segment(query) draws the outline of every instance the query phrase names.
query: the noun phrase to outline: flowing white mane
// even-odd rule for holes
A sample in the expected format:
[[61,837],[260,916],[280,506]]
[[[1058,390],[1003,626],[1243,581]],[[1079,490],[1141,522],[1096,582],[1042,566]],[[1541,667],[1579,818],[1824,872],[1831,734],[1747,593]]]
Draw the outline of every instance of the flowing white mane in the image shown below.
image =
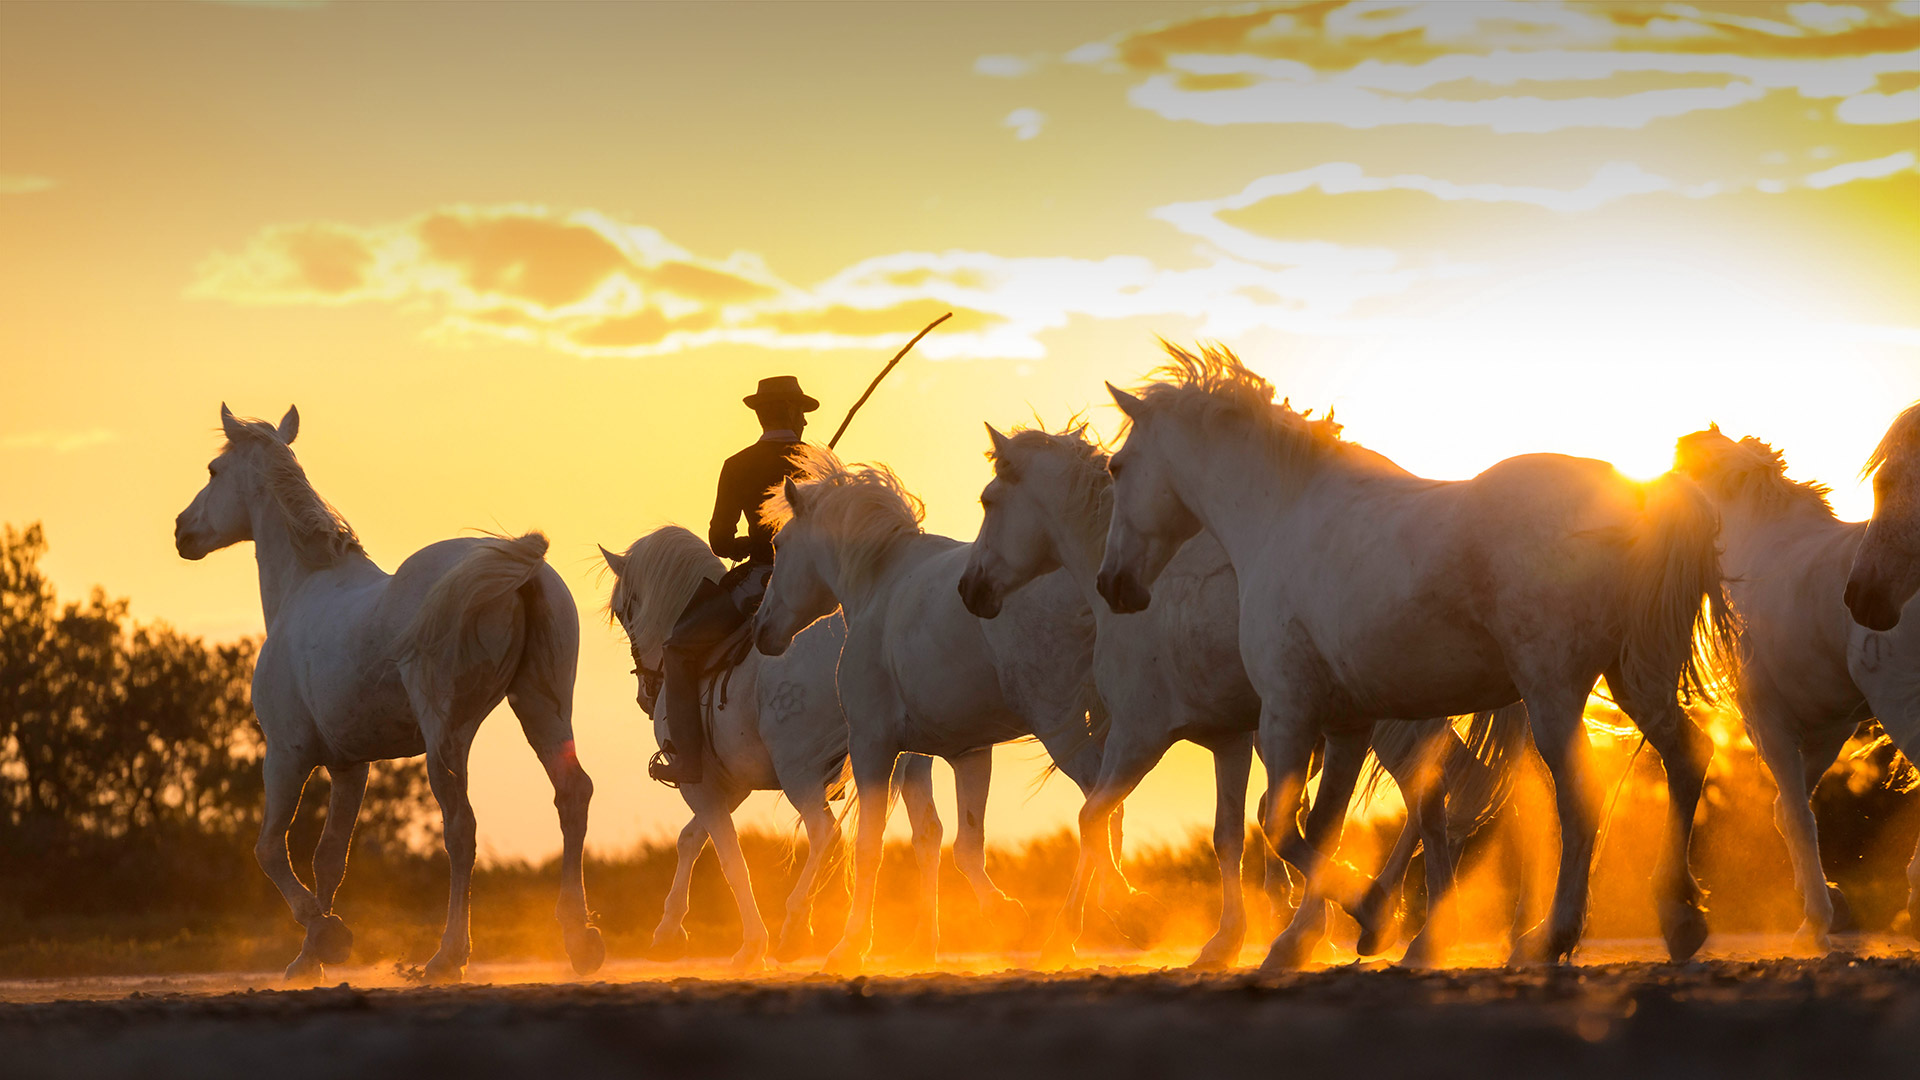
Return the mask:
[[1076,418],[1056,433],[1041,429],[1016,429],[1007,439],[1002,452],[988,451],[988,458],[994,462],[996,475],[1010,483],[1018,483],[1024,471],[1036,457],[1049,454],[1065,457],[1068,463],[1068,481],[1067,502],[1060,508],[1070,526],[1085,532],[1104,532],[1108,515],[1103,508],[1111,489],[1111,477],[1107,471],[1108,451],[1089,436],[1087,423]]
[[1721,498],[1776,511],[1796,509],[1814,510],[1831,519],[1834,512],[1827,498],[1830,488],[1816,482],[1800,482],[1786,478],[1784,454],[1756,437],[1746,436],[1737,442],[1723,435],[1715,424],[1706,431],[1683,436],[1676,446],[1676,466],[1700,485]]
[[608,613],[625,611],[633,604],[627,627],[632,646],[643,654],[662,646],[702,579],[717,581],[724,575],[725,565],[698,536],[677,524],[660,527],[638,539],[624,552],[624,569],[615,582]]
[[[290,447],[282,441],[274,425],[259,419],[241,419],[236,422],[245,446],[256,451],[262,478],[281,512],[302,561],[314,568],[331,566],[352,553],[364,552],[356,533],[339,512],[315,491]],[[231,437],[222,452],[237,449]]]
[[1862,478],[1870,477],[1892,458],[1909,456],[1920,451],[1920,403],[1916,403],[1905,410],[1895,419],[1864,465],[1861,474]]
[[1161,343],[1171,359],[1151,374],[1153,380],[1137,392],[1150,407],[1190,416],[1204,426],[1239,423],[1250,426],[1282,463],[1311,462],[1347,444],[1340,439],[1341,426],[1329,415],[1319,419],[1292,409],[1288,401],[1273,403],[1274,388],[1268,380],[1247,368],[1230,349],[1222,345],[1201,345],[1198,355],[1163,339]]
[[[897,542],[922,532],[925,507],[887,466],[878,464],[844,464],[828,450],[805,446],[798,457],[803,479],[795,481],[804,517],[817,525],[834,542],[841,587],[856,591],[872,580],[885,556]],[[779,531],[797,516],[782,487],[774,488],[761,514],[764,522]]]

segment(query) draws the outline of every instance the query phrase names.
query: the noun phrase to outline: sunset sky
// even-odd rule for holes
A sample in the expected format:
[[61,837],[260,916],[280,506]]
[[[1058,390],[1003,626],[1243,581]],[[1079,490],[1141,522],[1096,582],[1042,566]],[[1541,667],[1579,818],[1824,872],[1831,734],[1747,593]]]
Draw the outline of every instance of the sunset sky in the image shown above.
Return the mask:
[[[70,600],[95,583],[133,599],[135,615],[221,638],[262,630],[251,547],[187,564],[171,547],[171,521],[203,482],[223,400],[244,416],[301,408],[300,460],[383,566],[463,529],[545,529],[586,619],[576,716],[581,759],[598,782],[591,843],[607,852],[679,829],[680,797],[643,778],[652,731],[635,705],[623,638],[599,619],[606,590],[593,544],[621,547],[658,523],[705,524],[720,461],[758,433],[740,399],[764,375],[792,373],[825,404],[815,419],[821,441],[885,358],[936,313],[956,311],[873,398],[840,448],[849,459],[888,461],[928,502],[930,529],[970,539],[988,470],[982,424],[1058,423],[1083,408],[1106,434],[1119,426],[1100,381],[1133,382],[1156,363],[1155,335],[1226,342],[1300,406],[1335,409],[1349,436],[1433,477],[1465,477],[1512,453],[1548,450],[1605,457],[1637,477],[1665,469],[1676,437],[1712,422],[1784,448],[1795,476],[1830,482],[1843,517],[1871,509],[1856,471],[1896,411],[1920,396],[1920,1],[1885,4],[911,4],[0,4],[0,520],[46,523],[51,574]],[[472,776],[483,854],[541,856],[559,847],[549,788],[514,724],[503,715],[482,730]],[[1129,805],[1129,835],[1170,841],[1211,820],[1210,767],[1191,747],[1176,752]],[[1066,825],[1079,798],[1062,777],[1032,794],[1038,749],[1002,750],[988,835],[1011,841]],[[786,828],[788,809],[757,795],[746,817]]]

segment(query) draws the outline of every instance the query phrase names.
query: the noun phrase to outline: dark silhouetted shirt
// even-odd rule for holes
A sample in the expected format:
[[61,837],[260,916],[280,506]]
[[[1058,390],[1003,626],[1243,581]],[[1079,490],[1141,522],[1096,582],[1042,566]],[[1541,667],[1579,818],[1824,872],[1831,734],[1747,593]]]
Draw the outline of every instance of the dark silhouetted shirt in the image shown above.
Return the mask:
[[[720,473],[715,509],[709,528],[709,544],[716,554],[728,559],[767,563],[773,560],[772,529],[761,522],[760,512],[770,490],[787,478],[800,476],[796,453],[802,444],[798,438],[766,437],[727,459]],[[748,524],[744,536],[736,532],[742,515]]]

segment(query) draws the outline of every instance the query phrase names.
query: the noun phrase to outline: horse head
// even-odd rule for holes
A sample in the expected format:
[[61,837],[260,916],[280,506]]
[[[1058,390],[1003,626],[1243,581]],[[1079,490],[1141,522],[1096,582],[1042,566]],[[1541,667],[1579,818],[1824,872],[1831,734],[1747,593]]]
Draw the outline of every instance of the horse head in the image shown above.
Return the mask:
[[220,418],[227,443],[208,465],[209,480],[175,520],[175,548],[183,558],[196,561],[215,551],[253,538],[251,506],[263,489],[264,471],[260,458],[265,449],[265,440],[273,440],[283,447],[290,445],[298,432],[298,410],[290,407],[277,427],[255,420],[240,420],[223,403]]
[[1057,437],[1042,431],[1024,431],[1010,437],[987,425],[993,449],[994,475],[979,497],[985,515],[958,588],[964,604],[973,615],[989,619],[997,616],[1006,595],[1063,565],[1064,530],[1073,527],[1077,515],[1097,516],[1097,490],[1105,488],[1104,457],[1076,425]]
[[1871,630],[1887,631],[1899,624],[1903,607],[1920,589],[1920,405],[1914,405],[1897,418],[1863,469],[1873,477],[1874,509],[1866,534],[1856,552],[1843,598],[1855,622]]
[[1150,606],[1152,585],[1183,544],[1200,530],[1201,523],[1178,491],[1172,461],[1173,418],[1158,417],[1152,404],[1109,384],[1107,388],[1132,425],[1124,445],[1110,459],[1107,467],[1113,483],[1113,510],[1097,584],[1100,594],[1115,613],[1138,612]]
[[810,514],[800,490],[790,478],[782,484],[779,512],[786,518],[773,539],[776,550],[775,567],[755,618],[755,644],[760,652],[771,657],[784,654],[800,631],[816,620],[832,613],[840,605],[833,589],[835,558],[830,537],[817,514]]

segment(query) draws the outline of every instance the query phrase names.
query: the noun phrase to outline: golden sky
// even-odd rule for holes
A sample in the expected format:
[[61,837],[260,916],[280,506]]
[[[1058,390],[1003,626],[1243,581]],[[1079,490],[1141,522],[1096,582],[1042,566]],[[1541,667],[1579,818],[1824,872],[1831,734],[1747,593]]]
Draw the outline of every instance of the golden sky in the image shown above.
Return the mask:
[[[202,483],[222,401],[251,416],[302,408],[301,461],[383,566],[465,528],[546,529],[587,620],[576,711],[581,758],[597,780],[592,843],[607,851],[679,828],[678,796],[643,780],[652,734],[634,705],[623,640],[599,621],[598,543],[620,548],[657,523],[704,523],[719,462],[758,432],[740,399],[760,376],[793,372],[822,402],[821,439],[889,353],[938,311],[957,311],[879,391],[841,447],[848,458],[886,460],[928,501],[930,529],[970,538],[987,472],[981,423],[1058,422],[1081,408],[1113,432],[1100,380],[1132,381],[1155,363],[1153,335],[1226,341],[1300,405],[1335,408],[1349,436],[1431,476],[1464,477],[1509,454],[1543,449],[1607,457],[1635,476],[1663,470],[1676,437],[1711,422],[1782,446],[1797,476],[1830,482],[1843,516],[1870,509],[1854,473],[1893,415],[1920,392],[1920,1],[1892,3],[1102,5],[0,4],[0,518],[48,525],[51,573],[68,597],[100,581],[148,617],[221,638],[262,628],[250,549],[189,565],[173,554],[170,521]],[[473,779],[483,852],[540,856],[558,847],[548,789],[515,724],[495,718],[477,743]],[[1192,749],[1174,754],[1128,807],[1131,835],[1172,840],[1211,819],[1210,769]],[[1065,825],[1078,800],[1061,777],[1031,795],[1037,749],[1003,750],[988,831],[1002,842]],[[791,815],[758,795],[748,817],[784,825]]]

